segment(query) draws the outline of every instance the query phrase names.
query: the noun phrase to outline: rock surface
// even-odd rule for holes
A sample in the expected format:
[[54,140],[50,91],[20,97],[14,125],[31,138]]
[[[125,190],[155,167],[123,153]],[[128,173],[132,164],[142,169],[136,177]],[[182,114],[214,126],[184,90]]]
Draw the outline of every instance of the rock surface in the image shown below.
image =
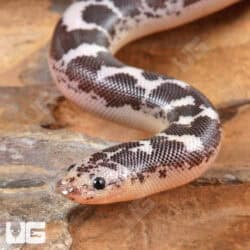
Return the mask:
[[[250,132],[247,128],[250,123],[250,4],[246,1],[211,16],[177,29],[154,35],[128,45],[119,52],[117,56],[129,64],[171,75],[189,82],[207,95],[219,109],[224,127],[224,137],[221,153],[211,169],[201,178],[189,185],[137,201],[103,206],[82,206],[74,204],[54,192],[54,183],[68,165],[73,161],[111,144],[111,141],[122,141],[149,136],[147,132],[127,128],[121,125],[99,119],[83,111],[63,98],[56,89],[49,74],[46,57],[51,34],[60,14],[70,1],[46,0],[11,0],[0,3],[0,54],[1,58],[0,81],[1,94],[0,99],[0,249],[78,249],[206,249],[250,249]],[[46,221],[46,243],[42,245],[6,245],[5,240],[5,221],[34,221]],[[14,16],[10,23],[10,14]]]

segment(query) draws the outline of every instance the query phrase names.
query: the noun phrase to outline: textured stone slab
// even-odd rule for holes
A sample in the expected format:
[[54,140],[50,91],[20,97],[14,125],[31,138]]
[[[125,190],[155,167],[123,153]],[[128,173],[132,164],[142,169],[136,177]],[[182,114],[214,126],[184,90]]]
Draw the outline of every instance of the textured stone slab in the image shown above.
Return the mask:
[[78,249],[153,249],[161,250],[170,249],[200,250],[229,249],[250,249],[250,243],[249,237],[250,227],[250,184],[245,185],[227,186],[217,186],[197,187],[187,186],[157,195],[141,200],[128,203],[86,208],[80,207],[72,212],[69,221],[70,225],[69,229],[73,239],[72,249]]

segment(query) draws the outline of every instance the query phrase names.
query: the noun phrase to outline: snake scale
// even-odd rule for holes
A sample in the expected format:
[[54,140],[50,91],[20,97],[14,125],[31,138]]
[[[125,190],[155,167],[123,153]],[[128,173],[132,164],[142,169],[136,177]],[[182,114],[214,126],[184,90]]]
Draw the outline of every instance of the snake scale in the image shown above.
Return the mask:
[[221,129],[219,117],[215,109],[205,96],[185,82],[171,77],[129,66],[116,59],[113,55],[116,51],[128,42],[149,34],[178,26],[214,12],[232,4],[238,0],[103,0],[84,0],[73,2],[67,9],[55,28],[50,50],[49,63],[52,74],[58,87],[65,97],[87,110],[107,118],[136,127],[146,129],[155,133],[151,138],[119,144],[95,153],[84,159],[80,163],[69,166],[66,175],[57,184],[57,190],[67,197],[76,202],[86,204],[103,204],[137,199],[185,184],[197,178],[207,169],[218,153],[221,139]]

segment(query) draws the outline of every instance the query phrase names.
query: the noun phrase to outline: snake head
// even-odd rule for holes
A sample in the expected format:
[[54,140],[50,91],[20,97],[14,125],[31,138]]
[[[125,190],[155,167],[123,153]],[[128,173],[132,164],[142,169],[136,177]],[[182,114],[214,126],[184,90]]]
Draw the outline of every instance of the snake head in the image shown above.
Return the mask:
[[109,203],[120,199],[118,198],[123,191],[122,184],[124,177],[117,169],[113,169],[109,168],[105,165],[100,164],[94,165],[85,163],[80,165],[71,165],[68,169],[67,174],[61,179],[57,183],[57,191],[73,201],[84,204],[100,204]]

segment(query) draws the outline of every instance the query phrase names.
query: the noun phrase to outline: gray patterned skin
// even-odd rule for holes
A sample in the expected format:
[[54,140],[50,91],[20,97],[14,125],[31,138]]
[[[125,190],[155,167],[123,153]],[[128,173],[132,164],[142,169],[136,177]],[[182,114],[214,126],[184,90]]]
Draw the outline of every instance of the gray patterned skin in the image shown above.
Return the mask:
[[69,198],[77,202],[88,204],[98,204],[116,202],[135,199],[187,183],[201,175],[208,167],[216,156],[220,144],[221,132],[219,117],[213,106],[205,96],[185,82],[169,77],[128,66],[114,58],[112,54],[124,44],[146,34],[173,27],[192,20],[201,16],[201,9],[206,8],[204,15],[226,6],[236,1],[222,1],[215,7],[217,1],[199,0],[135,0],[86,0],[73,3],[68,9],[56,27],[52,41],[49,61],[51,70],[58,87],[66,97],[86,109],[108,118],[134,126],[152,130],[158,132],[152,138],[120,144],[96,153],[83,160],[82,164],[69,166],[67,175],[57,183],[58,190]]

